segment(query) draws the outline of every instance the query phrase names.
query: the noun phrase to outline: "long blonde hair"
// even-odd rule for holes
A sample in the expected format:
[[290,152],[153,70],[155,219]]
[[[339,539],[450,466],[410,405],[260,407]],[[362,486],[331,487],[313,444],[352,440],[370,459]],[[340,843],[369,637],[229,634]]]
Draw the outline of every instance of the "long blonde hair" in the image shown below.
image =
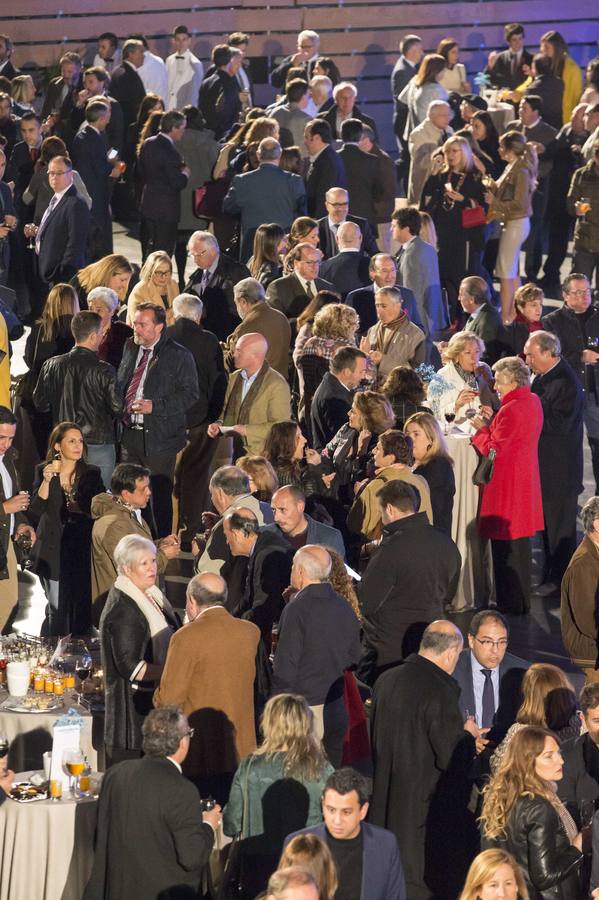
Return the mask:
[[430,413],[421,411],[413,414],[404,422],[404,433],[408,434],[407,428],[411,424],[416,425],[421,428],[426,436],[428,444],[428,448],[426,453],[422,459],[417,464],[422,465],[434,458],[441,457],[448,459],[452,466],[454,462],[448,451],[446,443],[438,420]]
[[[77,278],[82,288],[88,293],[96,287],[109,287],[110,280],[117,274],[127,273],[132,274],[133,269],[129,261],[125,256],[118,254],[109,254],[97,261],[88,265],[77,273]],[[125,297],[119,297],[121,301]]]
[[500,867],[506,865],[512,869],[518,892],[518,900],[529,900],[529,894],[521,868],[510,854],[500,849],[488,849],[478,854],[470,866],[464,886],[459,900],[479,900],[483,886],[493,878]]
[[535,769],[535,761],[543,752],[546,738],[553,738],[559,746],[559,741],[555,734],[547,729],[535,726],[528,726],[515,733],[507,748],[501,766],[483,791],[483,806],[480,820],[484,836],[489,839],[505,839],[508,819],[516,803],[520,798],[539,796],[555,805],[555,794],[548,782],[539,777]]
[[314,733],[312,713],[304,697],[293,694],[279,694],[268,700],[261,718],[261,728],[264,740],[256,751],[256,755],[271,755],[280,751],[285,751],[284,774],[289,777],[296,776],[310,780],[315,780],[322,776],[326,763],[326,758],[320,742]]
[[[78,296],[75,290],[69,283],[58,283],[51,289],[45,302],[41,316],[37,322],[41,327],[41,339],[49,341],[56,337],[64,323],[64,317],[74,315],[80,311]],[[70,327],[65,330],[70,334]]]
[[300,866],[312,874],[319,887],[319,900],[333,900],[338,886],[336,867],[331,853],[326,843],[316,835],[308,833],[295,836],[284,849],[278,864],[277,871],[291,866]]

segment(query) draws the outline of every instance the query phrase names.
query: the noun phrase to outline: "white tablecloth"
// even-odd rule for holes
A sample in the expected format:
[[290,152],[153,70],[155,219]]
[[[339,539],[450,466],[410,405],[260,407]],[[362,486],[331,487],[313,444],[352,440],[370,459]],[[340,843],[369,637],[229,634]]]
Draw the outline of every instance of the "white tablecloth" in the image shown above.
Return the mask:
[[[0,900],[80,900],[91,873],[96,819],[97,803],[93,798],[74,801],[64,797],[60,802],[42,801],[22,804],[7,798],[0,808]],[[15,781],[24,780],[26,773],[15,777]]]
[[516,119],[517,115],[515,108],[512,104],[506,103],[499,103],[497,106],[488,108],[488,112],[500,136],[506,131],[508,123]]
[[477,521],[479,498],[479,488],[473,484],[472,477],[478,461],[478,456],[471,444],[469,435],[449,434],[446,439],[450,455],[454,461],[454,471],[456,486],[454,501],[452,523],[452,537],[460,552],[462,559],[462,567],[457,591],[452,604],[453,611],[457,612],[488,605],[489,600],[494,599],[494,594],[491,549],[488,542],[481,539],[478,532]]
[[[93,771],[98,771],[98,762],[103,763],[103,750],[102,720],[94,720],[89,711],[79,706],[68,697],[63,708],[46,713],[23,713],[0,709],[0,733],[5,733],[10,743],[8,765],[14,771],[36,770],[42,768],[42,754],[52,749],[52,731],[55,721],[71,707],[77,710],[84,723],[81,734],[81,748]],[[0,691],[0,705],[7,699],[6,691]],[[99,759],[98,748],[101,752]]]

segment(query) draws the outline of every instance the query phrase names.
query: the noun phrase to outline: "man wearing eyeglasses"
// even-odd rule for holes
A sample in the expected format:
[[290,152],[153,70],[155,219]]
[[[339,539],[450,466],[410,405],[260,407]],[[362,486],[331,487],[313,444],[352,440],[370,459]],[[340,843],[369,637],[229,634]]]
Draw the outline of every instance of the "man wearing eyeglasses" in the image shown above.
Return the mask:
[[507,651],[509,635],[507,620],[499,613],[493,610],[482,610],[474,615],[470,624],[468,636],[469,647],[461,652],[453,676],[460,686],[461,692],[459,701],[461,712],[465,719],[472,717],[479,728],[493,728],[490,736],[497,743],[514,721],[521,701],[521,682],[525,671],[531,664]]
[[567,276],[562,286],[564,306],[541,319],[544,329],[558,335],[562,350],[562,356],[569,362],[580,380],[584,393],[584,421],[591,453],[594,477],[596,484],[595,494],[599,494],[599,384],[597,363],[599,362],[599,310],[592,303],[592,294],[589,280],[584,273],[575,272]]

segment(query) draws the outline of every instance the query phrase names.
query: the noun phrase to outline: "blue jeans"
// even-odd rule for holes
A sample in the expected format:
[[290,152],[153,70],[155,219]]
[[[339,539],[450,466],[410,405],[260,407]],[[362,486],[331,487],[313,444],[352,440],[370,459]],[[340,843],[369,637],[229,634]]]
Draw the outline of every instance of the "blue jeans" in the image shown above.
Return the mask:
[[116,462],[116,452],[114,444],[88,444],[87,455],[87,463],[100,467],[101,476],[107,491],[110,487],[110,483]]

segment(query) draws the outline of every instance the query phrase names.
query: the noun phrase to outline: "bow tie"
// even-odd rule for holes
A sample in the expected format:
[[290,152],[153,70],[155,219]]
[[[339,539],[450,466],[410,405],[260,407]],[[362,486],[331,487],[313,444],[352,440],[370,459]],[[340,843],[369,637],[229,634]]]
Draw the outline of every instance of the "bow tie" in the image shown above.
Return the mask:
[[114,62],[114,58],[108,58],[103,61],[106,63],[110,63]]
[[185,59],[185,56],[181,55],[176,55],[175,59]]

